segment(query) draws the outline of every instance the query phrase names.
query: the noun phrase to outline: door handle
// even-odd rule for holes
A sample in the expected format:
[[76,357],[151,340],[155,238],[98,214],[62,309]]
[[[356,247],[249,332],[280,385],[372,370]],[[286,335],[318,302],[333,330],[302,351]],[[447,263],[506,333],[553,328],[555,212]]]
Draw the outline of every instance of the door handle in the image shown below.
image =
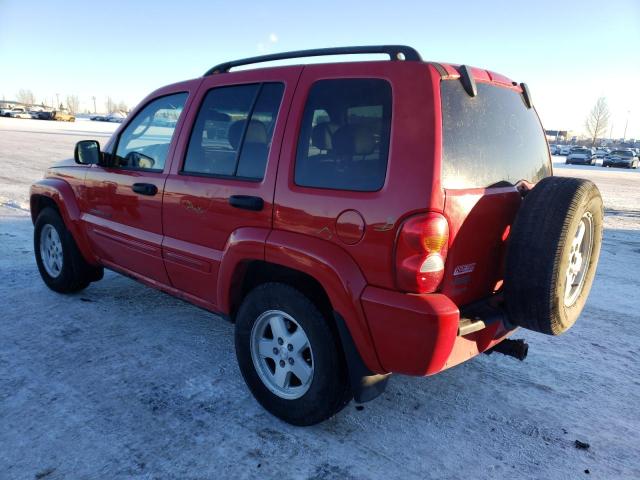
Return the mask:
[[143,183],[134,183],[132,186],[132,190],[136,193],[144,195],[152,196],[156,194],[158,190],[157,186],[153,184]]
[[229,204],[234,207],[237,208],[255,211],[259,211],[263,209],[264,205],[264,202],[262,198],[256,196],[238,195],[233,195],[229,197]]

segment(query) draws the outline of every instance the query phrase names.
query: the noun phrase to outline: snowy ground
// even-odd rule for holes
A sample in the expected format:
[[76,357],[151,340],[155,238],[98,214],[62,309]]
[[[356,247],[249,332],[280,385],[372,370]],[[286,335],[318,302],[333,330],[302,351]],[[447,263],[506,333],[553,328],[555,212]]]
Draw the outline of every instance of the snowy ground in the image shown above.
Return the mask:
[[[234,358],[231,325],[208,313],[112,273],[80,294],[65,297],[49,291],[39,279],[31,246],[32,227],[27,213],[28,185],[40,177],[49,162],[71,155],[76,140],[95,137],[103,143],[117,125],[93,122],[62,123],[0,118],[0,323],[0,477],[9,479],[152,478],[311,478],[316,479],[413,478],[547,478],[640,478],[640,172],[557,165],[556,174],[581,176],[594,180],[602,189],[607,211],[604,245],[596,282],[581,320],[564,336],[553,338],[522,331],[530,346],[529,358],[522,363],[500,355],[482,356],[432,378],[394,377],[384,395],[358,409],[352,402],[339,416],[312,428],[294,428],[272,417],[258,406],[244,385]],[[589,450],[576,449],[575,439],[591,444]]]

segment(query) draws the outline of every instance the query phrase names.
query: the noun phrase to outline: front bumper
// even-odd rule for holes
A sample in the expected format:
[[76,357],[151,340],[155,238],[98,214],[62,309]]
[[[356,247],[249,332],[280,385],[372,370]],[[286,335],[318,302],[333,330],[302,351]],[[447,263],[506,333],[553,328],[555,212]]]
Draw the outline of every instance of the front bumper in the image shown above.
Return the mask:
[[458,334],[461,323],[460,309],[446,296],[441,294],[418,295],[386,290],[369,286],[363,292],[361,300],[378,356],[383,368],[388,372],[419,376],[431,375],[463,362],[492,347],[501,341],[513,331],[512,327],[505,326],[505,322],[497,318],[487,319],[485,328],[462,336]]

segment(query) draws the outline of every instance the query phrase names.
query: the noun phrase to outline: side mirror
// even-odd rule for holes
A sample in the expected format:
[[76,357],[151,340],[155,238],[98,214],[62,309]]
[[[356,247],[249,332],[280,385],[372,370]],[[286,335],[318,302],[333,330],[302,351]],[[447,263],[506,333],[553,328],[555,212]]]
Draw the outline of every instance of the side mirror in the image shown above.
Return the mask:
[[75,147],[74,156],[75,162],[79,164],[86,165],[99,164],[101,160],[101,155],[99,142],[94,140],[84,140],[78,142]]

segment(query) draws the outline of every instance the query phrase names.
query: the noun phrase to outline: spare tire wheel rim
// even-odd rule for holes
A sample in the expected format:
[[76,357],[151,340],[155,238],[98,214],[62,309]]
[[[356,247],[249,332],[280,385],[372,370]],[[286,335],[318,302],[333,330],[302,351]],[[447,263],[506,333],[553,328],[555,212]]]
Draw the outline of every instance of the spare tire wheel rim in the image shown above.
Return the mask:
[[50,224],[45,224],[40,233],[40,256],[44,267],[48,275],[56,279],[61,273],[63,265],[63,253],[62,244],[57,230]]
[[593,217],[590,212],[585,212],[581,219],[571,244],[569,255],[569,260],[565,275],[566,279],[564,299],[564,303],[565,307],[570,307],[575,304],[583,289],[585,281],[591,260],[591,255],[593,247],[594,235],[594,228]]
[[291,315],[279,310],[270,310],[261,314],[254,323],[250,336],[250,351],[255,370],[265,387],[280,398],[292,400],[302,397],[309,389],[312,382],[314,371],[314,360],[308,336],[300,324]]

